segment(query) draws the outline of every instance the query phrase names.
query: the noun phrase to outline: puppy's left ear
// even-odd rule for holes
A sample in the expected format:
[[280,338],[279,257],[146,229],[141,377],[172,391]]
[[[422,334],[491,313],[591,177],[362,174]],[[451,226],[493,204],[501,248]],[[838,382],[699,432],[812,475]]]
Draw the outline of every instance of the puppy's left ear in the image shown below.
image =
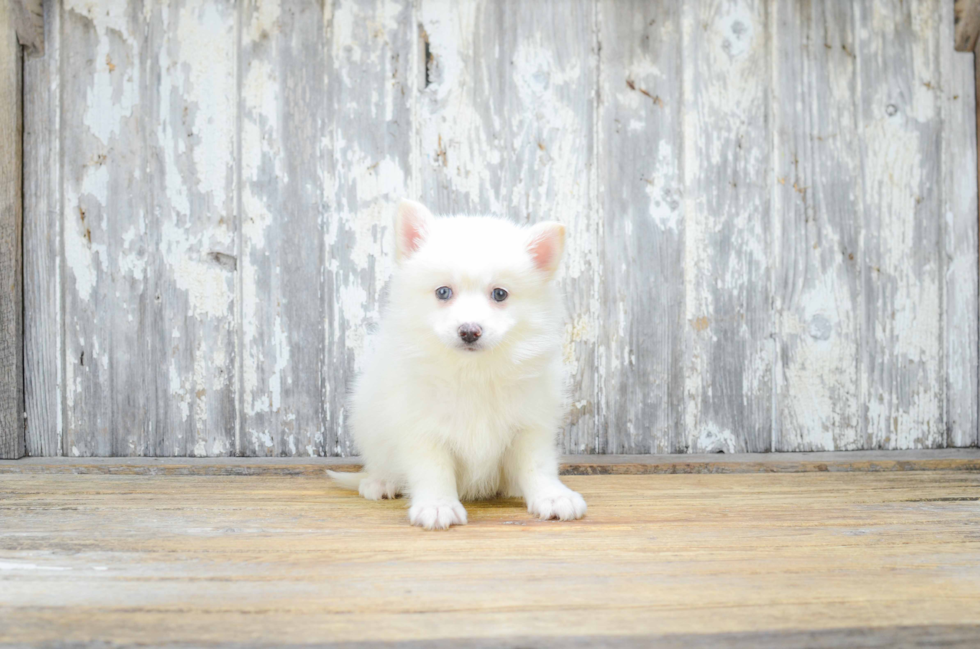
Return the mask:
[[402,199],[398,204],[394,220],[394,225],[396,244],[396,260],[401,263],[412,256],[423,244],[428,234],[433,218],[432,214],[425,206],[418,202],[406,199]]
[[536,268],[545,274],[547,278],[551,279],[557,269],[563,253],[565,240],[565,226],[557,222],[550,221],[540,223],[532,227],[529,234],[527,249]]

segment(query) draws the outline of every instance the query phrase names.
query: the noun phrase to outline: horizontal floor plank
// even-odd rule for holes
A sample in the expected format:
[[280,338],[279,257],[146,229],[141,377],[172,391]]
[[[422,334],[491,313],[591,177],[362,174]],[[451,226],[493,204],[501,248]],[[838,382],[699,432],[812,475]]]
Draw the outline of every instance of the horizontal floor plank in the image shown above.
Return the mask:
[[[562,473],[566,475],[608,475],[711,473],[788,473],[811,472],[954,470],[980,471],[980,449],[961,449],[795,453],[631,455],[570,455],[563,458]],[[321,475],[324,470],[355,471],[362,467],[358,458],[306,458],[286,457],[264,458],[159,458],[136,457],[132,458],[26,458],[16,461],[0,461],[0,474],[105,474],[128,475]]]

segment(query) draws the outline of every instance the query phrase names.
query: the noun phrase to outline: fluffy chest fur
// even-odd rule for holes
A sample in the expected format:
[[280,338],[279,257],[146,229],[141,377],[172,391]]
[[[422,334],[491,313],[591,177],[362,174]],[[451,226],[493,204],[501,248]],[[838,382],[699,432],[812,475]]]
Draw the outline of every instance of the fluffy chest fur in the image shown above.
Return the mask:
[[514,363],[504,351],[479,358],[459,358],[457,354],[441,354],[422,360],[398,346],[397,340],[382,333],[376,358],[366,372],[356,394],[354,428],[358,443],[368,462],[374,464],[371,472],[384,474],[397,482],[406,481],[398,458],[409,456],[419,446],[436,445],[447,450],[453,459],[458,488],[462,499],[491,497],[500,488],[502,457],[518,437],[530,430],[555,430],[562,401],[562,370],[557,342],[532,361]]

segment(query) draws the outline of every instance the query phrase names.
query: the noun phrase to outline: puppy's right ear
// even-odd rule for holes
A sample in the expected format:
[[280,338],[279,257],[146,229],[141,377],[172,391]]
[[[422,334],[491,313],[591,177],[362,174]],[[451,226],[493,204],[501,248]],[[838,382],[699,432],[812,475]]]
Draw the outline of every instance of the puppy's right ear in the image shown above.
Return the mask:
[[421,246],[427,237],[433,217],[429,210],[419,202],[403,199],[398,204],[394,219],[394,229],[396,241],[396,260],[401,263],[412,256]]

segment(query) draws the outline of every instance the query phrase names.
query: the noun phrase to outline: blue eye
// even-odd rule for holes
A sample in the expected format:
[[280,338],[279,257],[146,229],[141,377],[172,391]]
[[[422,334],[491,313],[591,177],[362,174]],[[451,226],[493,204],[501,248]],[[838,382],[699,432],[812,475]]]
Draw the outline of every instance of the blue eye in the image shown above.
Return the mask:
[[445,286],[438,288],[435,292],[438,299],[443,301],[448,300],[452,297],[452,290],[448,287]]
[[495,288],[492,292],[492,299],[497,302],[502,302],[507,299],[508,293],[505,289],[499,288]]

